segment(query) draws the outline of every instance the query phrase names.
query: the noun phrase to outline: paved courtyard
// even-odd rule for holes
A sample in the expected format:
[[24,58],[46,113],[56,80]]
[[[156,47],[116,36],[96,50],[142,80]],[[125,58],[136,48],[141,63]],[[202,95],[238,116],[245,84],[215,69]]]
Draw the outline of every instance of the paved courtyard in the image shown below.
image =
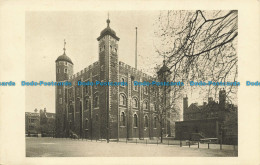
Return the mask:
[[118,142],[112,142],[108,143],[105,141],[94,141],[78,140],[55,138],[44,138],[26,137],[26,156],[29,157],[143,157],[183,157],[181,156],[190,157],[233,157],[238,155],[237,150],[230,150],[208,149],[206,147],[198,149],[195,145],[190,148],[186,146],[182,147],[178,145],[166,145],[158,144],[160,145],[152,144],[128,143]]

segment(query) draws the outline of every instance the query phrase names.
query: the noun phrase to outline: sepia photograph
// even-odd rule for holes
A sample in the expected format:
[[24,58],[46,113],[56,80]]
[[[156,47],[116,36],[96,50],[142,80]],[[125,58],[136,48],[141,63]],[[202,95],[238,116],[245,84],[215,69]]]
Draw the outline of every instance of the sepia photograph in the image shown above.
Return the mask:
[[59,0],[55,1],[22,0],[18,2],[8,0],[0,2],[0,165],[106,165],[166,165],[170,164],[185,165],[259,165],[260,145],[260,101],[260,55],[260,9],[259,0],[235,1],[230,0],[220,1],[216,0],[212,1],[201,0],[193,1],[168,0],[164,1],[146,1],[142,0],[118,1]]
[[26,12],[25,23],[26,75],[22,85],[27,87],[25,91],[26,99],[25,125],[26,147],[26,157],[162,157],[238,157],[238,120],[237,89],[239,85],[237,81],[238,69],[237,47],[238,27],[238,10],[165,10],[163,11],[133,11],[45,12]]

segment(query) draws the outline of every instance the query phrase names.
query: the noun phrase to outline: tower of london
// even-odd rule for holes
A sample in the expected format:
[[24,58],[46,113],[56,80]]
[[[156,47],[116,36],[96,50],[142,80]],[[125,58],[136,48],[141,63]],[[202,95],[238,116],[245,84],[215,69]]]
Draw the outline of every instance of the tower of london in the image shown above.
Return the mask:
[[[160,81],[169,70],[165,64],[160,70],[157,77],[152,77],[145,73],[118,60],[119,52],[119,43],[120,39],[115,32],[110,26],[110,20],[107,18],[107,27],[101,31],[100,35],[97,39],[98,42],[99,60],[75,74],[73,70],[74,64],[71,59],[66,53],[65,46],[63,55],[59,56],[56,61],[56,82],[70,82],[73,86],[56,86],[56,124],[55,137],[68,137],[72,132],[82,138],[95,139],[108,139],[131,138],[158,138],[161,134],[171,136],[170,121],[165,119],[168,113],[164,113],[165,120],[159,120],[158,111],[160,107],[160,87],[156,86],[135,86],[133,81]],[[89,81],[92,82],[98,81],[103,82],[127,82],[128,86],[78,86],[78,81],[85,82]],[[169,104],[169,100],[164,102]],[[124,50],[120,50],[122,53]]]

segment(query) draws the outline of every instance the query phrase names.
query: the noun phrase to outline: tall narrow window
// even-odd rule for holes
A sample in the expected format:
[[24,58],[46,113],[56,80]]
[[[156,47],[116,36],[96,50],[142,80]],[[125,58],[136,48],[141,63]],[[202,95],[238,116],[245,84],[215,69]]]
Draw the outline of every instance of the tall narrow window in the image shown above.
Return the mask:
[[124,94],[120,94],[120,105],[125,106],[126,104],[126,96]]
[[60,104],[62,104],[62,98],[60,98],[59,101]]
[[99,98],[96,96],[94,100],[94,106],[96,109],[99,105]]
[[121,119],[120,117],[121,121],[121,126],[125,126],[125,113],[123,111],[121,114]]
[[144,86],[144,94],[148,94],[148,87],[146,86]]
[[146,127],[148,127],[148,116],[146,115],[144,119],[145,121],[144,120],[145,126]]
[[89,104],[88,99],[86,99],[85,104],[85,109],[88,109],[89,108]]
[[138,102],[136,98],[134,98],[133,101],[133,107],[136,108],[138,107]]
[[148,102],[146,100],[143,104],[143,109],[147,110],[148,108]]
[[88,129],[88,119],[86,119],[85,122],[85,129]]
[[90,86],[86,86],[85,89],[85,93],[88,94],[88,87]]
[[134,127],[138,127],[138,119],[136,114],[134,114]]
[[61,96],[61,89],[59,89],[59,93]]
[[60,73],[60,69],[57,69],[57,73]]
[[72,113],[73,113],[73,105],[70,105],[70,109],[69,112]]
[[153,120],[154,125],[153,123],[155,129],[156,127],[157,129],[157,117],[154,117],[154,122]]
[[67,69],[65,67],[64,72],[65,73],[67,73]]

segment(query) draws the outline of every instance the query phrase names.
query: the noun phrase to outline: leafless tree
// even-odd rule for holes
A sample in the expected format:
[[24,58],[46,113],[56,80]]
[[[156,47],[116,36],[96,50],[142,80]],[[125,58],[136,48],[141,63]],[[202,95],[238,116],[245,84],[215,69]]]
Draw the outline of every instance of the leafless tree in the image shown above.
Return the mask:
[[[156,24],[158,30],[155,33],[158,39],[156,48],[157,52],[160,56],[166,56],[167,64],[172,73],[172,81],[186,81],[187,84],[190,81],[194,81],[198,82],[202,81],[223,82],[233,82],[237,81],[238,68],[237,63],[238,61],[237,54],[238,18],[238,13],[236,10],[228,11],[204,11],[199,10],[195,11],[162,11],[159,16]],[[237,87],[233,86],[226,86],[227,96],[229,101],[236,100]],[[210,86],[206,89],[207,95],[213,95],[217,96],[217,89],[224,86]],[[204,89],[205,91],[205,87],[200,87]]]
[[[163,134],[174,131],[174,130],[167,131],[167,129],[169,129],[168,125],[172,126],[170,128],[174,128],[172,127],[175,122],[176,121],[180,120],[180,109],[178,101],[181,97],[182,95],[179,93],[182,92],[183,86],[173,86],[161,85],[163,86],[159,86],[158,96],[155,98],[159,99],[157,100],[158,106],[157,110],[158,120],[160,126],[160,130],[161,144],[163,141]],[[168,82],[171,78],[171,73],[167,66],[165,65],[157,68],[158,72],[158,78],[160,82]]]

